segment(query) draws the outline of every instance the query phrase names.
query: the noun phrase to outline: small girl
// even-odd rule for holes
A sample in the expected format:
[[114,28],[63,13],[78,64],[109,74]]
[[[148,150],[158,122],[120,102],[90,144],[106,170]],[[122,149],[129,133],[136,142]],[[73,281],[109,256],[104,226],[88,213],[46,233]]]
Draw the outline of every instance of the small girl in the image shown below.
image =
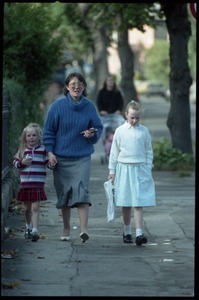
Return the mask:
[[51,169],[53,166],[49,164],[47,153],[45,147],[41,145],[42,135],[42,131],[40,127],[37,123],[30,123],[24,128],[20,138],[20,145],[13,162],[14,167],[20,169],[20,188],[19,192],[17,196],[17,200],[24,203],[25,209],[25,217],[26,225],[25,238],[30,239],[33,241],[36,241],[40,238],[38,232],[39,219],[40,201],[44,201],[47,200],[46,194],[44,190],[44,186],[46,177],[46,166]]
[[133,100],[127,104],[125,113],[126,121],[125,123],[117,128],[114,135],[109,160],[109,174],[108,179],[114,180],[115,190],[115,205],[122,207],[123,221],[124,226],[123,233],[123,243],[133,243],[131,231],[131,210],[134,206],[134,219],[136,231],[136,236],[135,243],[139,246],[147,242],[147,237],[144,235],[142,230],[143,226],[143,207],[156,205],[155,194],[155,187],[151,171],[152,169],[153,153],[150,134],[147,128],[139,123],[141,114],[141,106],[139,102]]

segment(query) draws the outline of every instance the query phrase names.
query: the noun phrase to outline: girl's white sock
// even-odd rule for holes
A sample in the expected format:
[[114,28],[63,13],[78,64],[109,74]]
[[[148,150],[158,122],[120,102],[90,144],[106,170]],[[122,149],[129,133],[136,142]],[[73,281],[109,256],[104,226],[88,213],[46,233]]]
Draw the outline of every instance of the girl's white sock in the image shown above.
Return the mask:
[[33,226],[32,233],[37,232],[38,232],[37,228],[34,228]]
[[26,228],[30,230],[32,230],[32,224],[26,224]]
[[131,234],[131,224],[127,225],[124,224],[124,235]]
[[142,229],[141,228],[137,228],[136,231],[136,237],[142,235]]

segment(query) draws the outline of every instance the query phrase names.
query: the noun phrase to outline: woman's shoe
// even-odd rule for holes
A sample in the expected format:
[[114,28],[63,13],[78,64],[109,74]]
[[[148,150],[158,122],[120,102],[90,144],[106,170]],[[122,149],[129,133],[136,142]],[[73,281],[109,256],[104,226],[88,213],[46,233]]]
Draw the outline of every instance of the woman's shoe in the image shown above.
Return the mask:
[[62,236],[60,237],[61,241],[69,241],[70,240],[70,236]]
[[89,239],[89,235],[86,233],[80,233],[80,238],[82,239],[82,243],[84,243]]

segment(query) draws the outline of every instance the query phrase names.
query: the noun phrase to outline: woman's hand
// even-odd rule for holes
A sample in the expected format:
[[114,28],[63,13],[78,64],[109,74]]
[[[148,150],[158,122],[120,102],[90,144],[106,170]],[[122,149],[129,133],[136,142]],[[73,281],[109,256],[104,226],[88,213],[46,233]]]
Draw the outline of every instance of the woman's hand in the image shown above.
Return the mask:
[[57,163],[57,160],[55,155],[51,152],[48,153],[49,162],[50,166],[54,167]]
[[94,128],[89,128],[91,129],[88,129],[84,131],[81,132],[82,135],[86,138],[90,138],[94,136],[95,132],[99,131],[98,130]]

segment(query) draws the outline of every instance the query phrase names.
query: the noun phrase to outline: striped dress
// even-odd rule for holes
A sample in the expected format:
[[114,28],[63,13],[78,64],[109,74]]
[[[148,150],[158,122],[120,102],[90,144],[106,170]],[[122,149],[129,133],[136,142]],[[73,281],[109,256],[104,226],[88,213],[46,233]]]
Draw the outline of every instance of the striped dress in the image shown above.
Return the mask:
[[22,164],[22,160],[16,157],[13,162],[14,167],[20,170],[20,180],[19,191],[16,199],[23,202],[28,201],[34,202],[47,200],[47,197],[44,188],[46,177],[46,167],[48,164],[48,159],[46,150],[44,145],[40,145],[33,148],[31,147],[26,147],[24,153],[24,158],[27,154],[32,157],[32,163],[27,166]]

